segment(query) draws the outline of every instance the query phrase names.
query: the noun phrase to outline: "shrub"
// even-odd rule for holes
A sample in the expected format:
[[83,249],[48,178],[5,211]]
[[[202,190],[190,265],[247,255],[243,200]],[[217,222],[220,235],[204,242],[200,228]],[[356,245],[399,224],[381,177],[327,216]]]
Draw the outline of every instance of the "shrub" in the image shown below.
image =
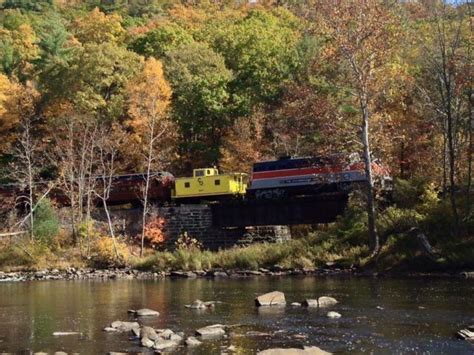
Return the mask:
[[94,265],[99,266],[105,267],[110,266],[121,266],[125,265],[128,261],[130,256],[129,250],[127,244],[116,239],[114,247],[114,242],[112,238],[103,236],[95,240],[92,246],[92,261]]
[[60,225],[56,212],[49,199],[45,198],[39,203],[34,212],[34,229],[33,231],[36,239],[41,242],[46,244],[50,244],[53,238],[59,233],[59,229]]
[[13,267],[22,267],[35,268],[39,269],[49,267],[54,258],[54,256],[48,247],[44,244],[31,241],[22,242],[15,245],[11,244],[0,250],[0,268]]
[[195,238],[189,236],[187,232],[186,231],[182,234],[181,234],[175,243],[176,248],[179,249],[187,249],[200,250],[202,247],[202,243]]
[[164,218],[157,216],[153,216],[147,223],[145,227],[145,240],[146,244],[147,244],[153,248],[155,248],[161,245],[165,242],[165,235],[163,231],[164,226],[165,222]]

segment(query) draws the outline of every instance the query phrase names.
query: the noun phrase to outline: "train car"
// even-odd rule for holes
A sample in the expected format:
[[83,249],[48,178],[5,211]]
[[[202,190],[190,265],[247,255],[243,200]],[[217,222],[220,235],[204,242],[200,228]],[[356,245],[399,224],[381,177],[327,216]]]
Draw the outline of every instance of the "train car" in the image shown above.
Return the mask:
[[177,201],[207,199],[218,200],[224,198],[240,196],[244,196],[246,192],[248,175],[244,173],[234,173],[220,174],[217,168],[203,168],[201,169],[194,169],[192,177],[175,178],[175,186],[173,190],[172,198]]
[[[112,177],[112,185],[107,203],[110,205],[117,205],[131,203],[136,205],[141,204],[142,197],[146,179],[146,173],[138,173],[136,174],[132,174],[116,175]],[[171,201],[171,192],[174,176],[167,172],[153,172],[151,176],[148,194],[150,201],[163,203]],[[101,177],[96,177],[97,183],[100,189]]]
[[[257,162],[253,165],[250,186],[246,189],[250,198],[280,198],[289,196],[310,195],[325,193],[346,192],[352,187],[365,183],[366,179],[364,169],[365,165],[359,159],[357,154],[353,154],[349,157],[340,155],[296,158],[285,157],[272,161]],[[384,182],[389,178],[388,170],[379,163],[372,163],[374,177]]]
[[[111,185],[109,195],[107,202],[108,205],[118,205],[131,204],[137,207],[142,204],[142,198],[146,180],[146,173],[136,173],[132,174],[114,175],[111,179]],[[150,182],[148,193],[148,197],[150,201],[162,204],[171,201],[171,191],[174,179],[173,175],[167,172],[152,172]],[[70,206],[69,197],[60,186],[51,189],[49,196],[54,202],[60,206]],[[108,183],[108,177],[95,176],[90,179],[94,180],[96,192],[100,194],[103,187],[103,183]],[[93,204],[100,206],[102,203],[98,196],[93,195]]]

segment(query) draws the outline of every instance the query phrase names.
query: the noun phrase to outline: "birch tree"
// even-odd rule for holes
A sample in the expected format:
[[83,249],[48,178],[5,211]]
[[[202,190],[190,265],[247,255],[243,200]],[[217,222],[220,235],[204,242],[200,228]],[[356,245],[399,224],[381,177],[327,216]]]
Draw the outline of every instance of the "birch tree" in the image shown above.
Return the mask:
[[17,138],[12,151],[14,157],[14,161],[10,167],[11,177],[17,182],[24,193],[20,197],[28,212],[24,221],[29,220],[30,239],[34,241],[34,210],[36,206],[36,202],[35,198],[36,192],[36,186],[35,181],[38,175],[40,163],[39,161],[40,157],[38,153],[38,140],[34,133],[37,118],[35,114],[35,103],[38,94],[33,88],[27,85],[15,99],[15,109],[18,114],[18,129]]
[[91,176],[91,178],[96,180],[94,191],[94,195],[99,199],[102,204],[107,220],[110,235],[113,241],[114,251],[116,258],[119,258],[114,228],[108,205],[108,201],[113,187],[114,177],[117,172],[117,160],[120,147],[125,141],[125,135],[119,128],[101,128],[99,131],[97,143],[95,148],[95,152],[97,159],[97,165],[96,176]]
[[141,248],[140,255],[143,256],[146,222],[147,215],[149,211],[149,194],[150,184],[153,178],[152,170],[160,165],[160,158],[164,155],[157,151],[158,141],[166,137],[170,130],[171,126],[171,122],[167,116],[167,112],[171,97],[171,89],[164,77],[163,68],[161,62],[151,57],[145,63],[143,70],[130,84],[128,88],[129,92],[129,114],[131,118],[129,124],[133,129],[137,139],[142,147],[144,159],[144,166],[146,170],[144,175],[145,183],[142,196],[143,204],[141,241]]

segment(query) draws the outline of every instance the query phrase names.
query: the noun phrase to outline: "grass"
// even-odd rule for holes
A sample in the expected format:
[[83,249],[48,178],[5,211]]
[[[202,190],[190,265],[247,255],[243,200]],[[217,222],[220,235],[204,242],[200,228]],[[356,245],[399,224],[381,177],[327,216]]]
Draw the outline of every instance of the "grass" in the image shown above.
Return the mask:
[[164,271],[175,270],[183,270],[187,271],[208,269],[243,270],[256,270],[260,268],[269,268],[278,266],[284,269],[299,268],[310,268],[323,265],[328,261],[336,261],[348,265],[355,263],[359,258],[368,254],[368,247],[354,247],[337,249],[334,244],[327,241],[322,241],[313,235],[308,237],[289,241],[282,243],[258,243],[243,247],[235,247],[215,252],[203,251],[196,248],[184,249],[179,249],[173,252],[158,252],[143,258],[137,258],[132,261],[133,266],[142,270]]

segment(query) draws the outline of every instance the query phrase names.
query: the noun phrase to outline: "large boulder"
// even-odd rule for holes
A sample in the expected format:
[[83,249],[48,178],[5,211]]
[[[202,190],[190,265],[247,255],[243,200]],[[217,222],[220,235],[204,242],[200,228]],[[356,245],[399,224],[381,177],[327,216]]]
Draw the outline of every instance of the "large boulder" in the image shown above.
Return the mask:
[[284,293],[279,291],[272,291],[274,292],[267,293],[259,296],[255,299],[255,303],[257,307],[264,306],[284,306],[286,305],[286,301]]
[[217,325],[212,325],[201,328],[197,330],[196,331],[196,335],[200,336],[202,339],[217,338],[221,337],[226,334],[225,333],[225,326],[220,324],[215,324]]
[[304,347],[304,349],[290,348],[280,348],[268,349],[257,353],[257,355],[330,355],[331,353],[325,351],[317,347],[313,346],[311,347]]

